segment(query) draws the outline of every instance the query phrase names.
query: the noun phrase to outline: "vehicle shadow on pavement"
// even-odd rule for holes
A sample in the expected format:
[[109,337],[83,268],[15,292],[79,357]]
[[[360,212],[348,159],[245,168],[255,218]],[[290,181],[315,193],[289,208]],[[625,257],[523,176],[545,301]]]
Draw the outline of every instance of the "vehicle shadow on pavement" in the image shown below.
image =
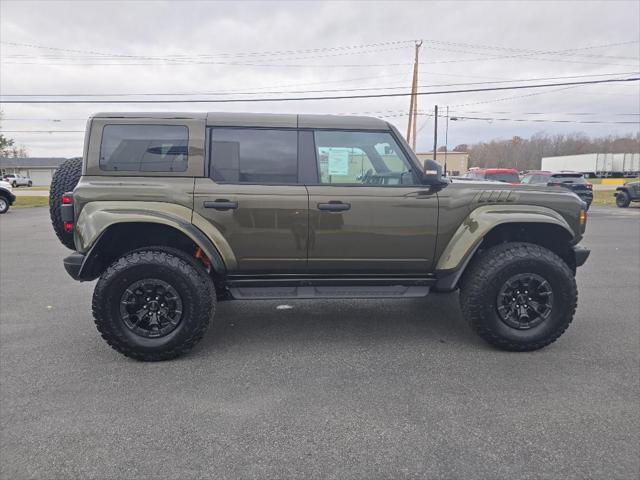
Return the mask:
[[212,327],[203,340],[190,356],[201,355],[249,343],[278,348],[292,344],[307,344],[314,342],[318,345],[344,344],[350,342],[372,346],[397,343],[400,348],[404,342],[422,342],[425,348],[445,344],[467,345],[474,350],[485,345],[476,337],[463,319],[458,303],[458,293],[446,294],[434,294],[425,298],[404,300],[398,299],[355,300],[302,300],[223,302],[219,303]]

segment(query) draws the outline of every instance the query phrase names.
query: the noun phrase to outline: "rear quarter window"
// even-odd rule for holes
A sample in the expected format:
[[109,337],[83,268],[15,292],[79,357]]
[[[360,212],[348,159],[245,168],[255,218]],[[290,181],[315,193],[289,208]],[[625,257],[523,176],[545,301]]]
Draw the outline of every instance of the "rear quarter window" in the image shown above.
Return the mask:
[[101,169],[107,171],[146,172],[185,172],[188,164],[188,127],[180,125],[148,125],[122,124],[120,125],[107,125],[103,127],[99,164]]

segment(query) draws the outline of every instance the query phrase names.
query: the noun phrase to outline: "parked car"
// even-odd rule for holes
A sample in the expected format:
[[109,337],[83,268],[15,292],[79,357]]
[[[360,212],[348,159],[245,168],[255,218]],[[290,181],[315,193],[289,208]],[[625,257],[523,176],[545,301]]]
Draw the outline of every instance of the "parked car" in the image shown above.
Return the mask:
[[517,170],[508,168],[475,168],[469,170],[464,177],[479,180],[488,180],[497,181],[505,183],[516,184],[520,184],[520,178]]
[[636,181],[634,182],[629,182],[622,186],[616,188],[615,196],[616,198],[616,205],[621,208],[627,208],[631,202],[640,202],[640,181]]
[[9,183],[4,181],[0,181],[0,214],[6,213],[14,202],[16,198],[12,191],[12,185]]
[[33,185],[32,181],[30,177],[17,174],[7,174],[4,176],[4,180],[9,183],[14,187],[22,186],[26,186],[30,187]]
[[97,279],[91,304],[97,329],[109,345],[126,356],[145,361],[172,359],[190,350],[204,336],[220,300],[359,298],[417,298],[436,292],[460,291],[461,311],[474,330],[486,341],[502,349],[517,351],[538,350],[559,338],[572,321],[577,304],[576,269],[586,261],[590,251],[579,245],[588,223],[583,202],[567,190],[472,181],[449,182],[442,174],[442,167],[428,159],[424,168],[395,126],[376,118],[321,115],[215,113],[102,113],[88,120],[83,159],[68,160],[54,174],[50,196],[52,224],[62,243],[74,251],[62,261],[71,277],[82,282]]
[[539,171],[529,171],[522,179],[522,184],[536,184],[534,185],[546,184],[546,186],[567,188],[572,191],[582,199],[587,205],[588,209],[593,200],[593,187],[591,183],[587,182],[582,173],[578,172],[561,172]]

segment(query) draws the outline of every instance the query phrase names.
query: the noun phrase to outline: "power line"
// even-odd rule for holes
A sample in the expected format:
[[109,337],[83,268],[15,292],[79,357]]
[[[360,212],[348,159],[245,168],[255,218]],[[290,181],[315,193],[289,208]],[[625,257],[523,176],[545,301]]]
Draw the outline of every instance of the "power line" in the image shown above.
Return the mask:
[[[53,94],[2,94],[0,97],[22,97],[26,98],[39,97],[117,97],[140,96],[189,96],[198,95],[209,96],[236,95],[240,94],[247,95],[313,93],[348,92],[363,91],[373,91],[384,90],[405,89],[407,86],[390,86],[388,87],[372,87],[350,88],[327,89],[282,91],[263,91],[257,92],[248,90],[211,92],[193,92],[169,93],[165,92],[155,93],[101,93],[83,94],[75,93]],[[591,77],[640,74],[640,72],[621,72],[617,73],[576,75],[570,76],[546,77],[542,77],[513,80],[505,80],[474,82],[465,82],[441,84],[419,85],[418,88],[436,88],[456,86],[462,86],[496,84],[513,83],[532,81],[542,81]]]
[[459,120],[472,120],[495,121],[529,122],[536,123],[560,123],[583,124],[627,124],[640,125],[640,121],[616,121],[594,120],[577,120],[555,119],[523,119],[507,118],[485,117],[472,117],[455,115],[455,118]]
[[[343,55],[367,53],[366,48],[380,49],[380,47],[393,45],[392,49],[401,48],[415,41],[406,40],[351,46],[326,47],[313,49],[239,53],[233,53],[182,55],[184,54],[157,56],[109,53],[87,50],[70,49],[15,42],[1,42],[8,45],[50,50],[62,52],[87,54],[95,58],[109,60],[114,58],[123,59],[155,61],[159,61],[171,64],[209,64],[255,66],[301,67],[325,67],[329,65],[291,65],[260,63],[218,62],[207,62],[201,60],[208,58],[231,58],[280,57],[284,56],[290,59],[304,59]],[[428,63],[452,63],[474,61],[483,61],[495,59],[524,58],[543,55],[579,56],[620,59],[636,59],[631,57],[616,57],[601,55],[575,53],[581,51],[638,43],[638,40],[559,50],[532,50],[501,47],[429,40],[430,48],[434,50],[452,51],[458,53],[469,53],[475,55],[484,55],[485,52],[452,50],[433,45],[451,45],[477,49],[501,50],[509,52],[519,52],[509,55],[495,55],[483,58],[464,59],[437,61]],[[330,65],[336,67],[351,67],[396,66],[409,64],[370,64],[346,65]],[[151,65],[147,63],[136,64],[131,62],[119,64],[115,63],[76,63],[71,65]],[[536,60],[576,63],[594,63],[596,62],[573,61],[564,59],[530,58]],[[325,52],[340,52],[327,55],[315,55],[304,57],[290,58],[291,55]],[[44,65],[44,62],[4,62],[8,64],[33,64]],[[71,60],[83,58],[76,56],[61,57]],[[368,53],[378,53],[374,49]],[[611,65],[625,65],[615,63]],[[71,63],[62,63],[66,65]]]
[[0,130],[0,132],[11,133],[80,133],[85,131],[83,130]]
[[[383,93],[379,94],[351,95],[303,97],[250,98],[214,99],[183,99],[177,100],[173,99],[163,100],[46,100],[15,100],[1,101],[0,103],[11,104],[135,104],[191,103],[247,103],[270,102],[301,101],[334,100],[376,98],[401,97],[412,95],[410,93]],[[639,81],[640,77],[623,79],[611,79],[556,83],[551,83],[532,85],[524,85],[468,89],[416,92],[415,95],[435,95],[465,93],[472,93],[507,90],[531,89],[561,86],[575,86]]]
[[[311,49],[285,50],[254,52],[221,53],[217,54],[199,54],[194,56],[209,57],[239,57],[292,55],[330,51],[355,50],[366,48],[376,48],[384,46],[397,45],[413,45],[414,40],[400,40],[365,44],[328,47],[323,47]],[[110,57],[159,60],[169,57],[167,56],[156,56],[110,53],[91,50],[72,49],[15,42],[1,41],[0,43],[7,45],[39,49],[72,53],[80,53],[105,57]]]
[[[508,118],[486,117],[476,117],[455,115],[455,120],[462,120],[497,121],[524,122],[529,123],[556,123],[579,124],[617,124],[640,125],[640,121],[619,121],[597,120],[577,120],[555,119],[528,119]],[[44,133],[48,134],[59,133],[84,133],[86,130],[0,130],[0,132],[13,133]],[[401,114],[389,115],[380,115],[379,118],[387,118],[400,117],[410,115],[406,112]],[[434,114],[418,112],[418,116],[433,117]],[[443,114],[438,117],[445,117]]]

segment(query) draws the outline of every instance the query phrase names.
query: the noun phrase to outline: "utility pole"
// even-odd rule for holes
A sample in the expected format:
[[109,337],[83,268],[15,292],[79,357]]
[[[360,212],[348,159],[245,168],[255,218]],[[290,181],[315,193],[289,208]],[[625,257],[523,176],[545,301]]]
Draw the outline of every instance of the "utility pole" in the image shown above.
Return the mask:
[[447,166],[448,144],[448,140],[449,118],[449,107],[447,104],[446,111],[446,117],[445,138],[445,150],[444,169],[444,173],[446,177],[447,175]]
[[438,114],[438,107],[439,106],[435,105],[434,110],[434,141],[433,154],[433,158],[434,162],[436,161],[437,151],[437,136]]
[[423,42],[421,40],[415,42],[415,54],[413,75],[411,95],[410,99],[409,118],[407,133],[406,139],[415,152],[416,144],[416,135],[417,113],[417,95],[418,79],[419,57],[419,51]]

